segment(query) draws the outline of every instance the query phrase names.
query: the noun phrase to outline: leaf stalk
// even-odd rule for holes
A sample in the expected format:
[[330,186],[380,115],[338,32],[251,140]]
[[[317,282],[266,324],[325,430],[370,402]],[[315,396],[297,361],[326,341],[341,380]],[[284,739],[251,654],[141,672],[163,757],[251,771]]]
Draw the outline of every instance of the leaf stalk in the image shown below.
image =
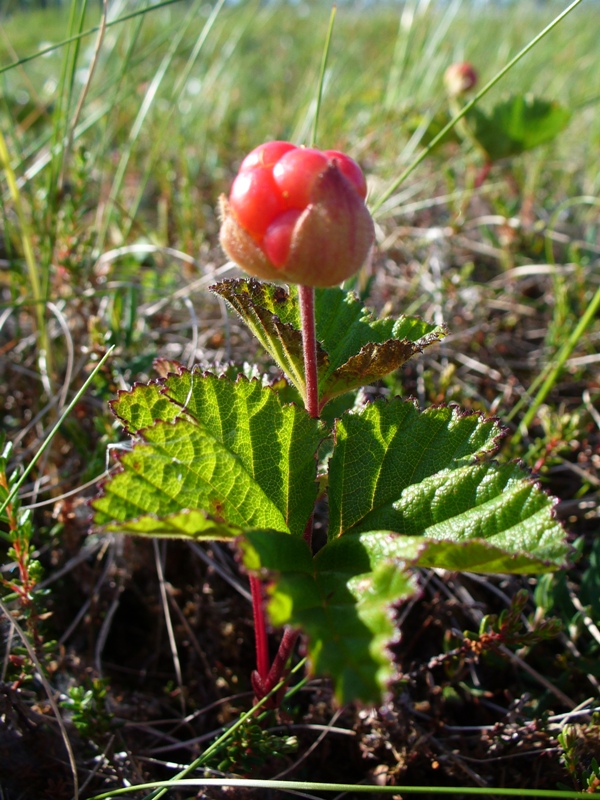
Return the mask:
[[[250,576],[255,633],[257,669],[253,677],[253,683],[256,695],[260,699],[284,678],[285,669],[300,632],[286,627],[276,655],[270,668],[268,666],[268,645],[266,629],[265,609],[260,578]],[[314,304],[315,296],[314,287],[300,285],[298,288],[302,333],[305,381],[305,406],[308,413],[312,418],[319,418],[319,404],[316,335]],[[312,540],[313,519],[311,514],[304,532],[304,538],[310,548]]]
[[268,654],[268,645],[266,629],[265,611],[262,593],[262,584],[259,578],[255,576],[250,576],[250,585],[252,597],[253,615],[255,636],[256,650],[257,672],[260,679],[261,683],[266,685],[267,678],[269,673]]

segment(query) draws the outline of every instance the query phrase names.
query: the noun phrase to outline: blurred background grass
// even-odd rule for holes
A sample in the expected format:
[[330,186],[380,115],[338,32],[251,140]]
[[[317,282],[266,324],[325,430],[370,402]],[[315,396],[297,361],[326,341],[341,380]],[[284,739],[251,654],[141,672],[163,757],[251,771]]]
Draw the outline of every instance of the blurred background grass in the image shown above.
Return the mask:
[[[226,190],[244,153],[267,138],[307,142],[315,111],[316,85],[330,8],[320,4],[244,3],[211,7],[203,3],[176,3],[117,21],[142,10],[137,3],[108,3],[107,27],[20,64],[18,60],[100,25],[97,3],[73,2],[60,8],[4,14],[0,19],[1,121],[25,213],[18,221],[7,201],[3,207],[4,248],[11,254],[4,272],[14,302],[28,303],[33,266],[22,270],[26,237],[35,250],[42,302],[53,297],[79,296],[109,279],[130,280],[143,291],[132,302],[148,301],[181,284],[181,262],[162,263],[152,276],[138,266],[154,264],[152,255],[125,253],[116,260],[99,258],[109,250],[127,245],[172,247],[202,261],[221,258],[213,250],[218,224],[215,214],[218,195]],[[557,13],[558,4],[515,3],[501,6],[460,2],[439,4],[414,0],[396,8],[388,3],[341,7],[336,23],[319,125],[320,144],[346,150],[368,171],[372,205],[420,150],[424,121],[447,107],[442,78],[448,64],[468,58],[477,67],[482,85]],[[598,62],[592,9],[586,3],[573,12],[483,100],[489,106],[511,90],[531,92],[559,102],[574,112],[565,135],[495,172],[482,194],[490,211],[509,217],[525,208],[526,221],[545,225],[568,197],[597,197],[600,136]],[[382,239],[389,225],[414,221],[416,209],[435,208],[435,224],[461,224],[479,156],[471,147],[440,147],[378,211]],[[558,217],[584,223],[583,236],[592,242],[598,228],[589,226],[590,208],[584,201]],[[527,260],[527,253],[506,254],[504,266]]]

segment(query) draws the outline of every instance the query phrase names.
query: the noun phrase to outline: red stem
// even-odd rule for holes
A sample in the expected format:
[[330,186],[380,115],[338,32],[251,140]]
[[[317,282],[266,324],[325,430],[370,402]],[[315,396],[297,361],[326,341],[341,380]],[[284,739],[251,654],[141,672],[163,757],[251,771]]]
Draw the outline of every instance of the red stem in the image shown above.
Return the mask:
[[312,418],[319,418],[318,380],[314,304],[314,288],[301,285],[298,288],[301,318],[306,391],[305,400],[306,410]]
[[269,666],[268,645],[266,627],[265,611],[262,593],[262,585],[260,579],[251,575],[250,578],[250,585],[252,597],[253,614],[255,634],[257,671],[260,678],[265,684],[269,673]]
[[[268,647],[264,606],[260,579],[250,575],[250,582],[252,597],[257,660],[257,673],[253,677],[253,683],[257,697],[262,697],[282,680],[286,665],[298,638],[300,632],[287,626],[273,662],[269,670]],[[306,410],[312,418],[319,418],[317,354],[314,309],[314,288],[300,285],[298,289],[301,319],[305,376],[305,402]],[[312,537],[312,513],[304,532],[304,537],[310,548]],[[276,697],[275,704],[280,701]]]
[[276,655],[266,680],[266,687],[268,692],[281,681],[283,676],[287,662],[290,657],[300,632],[289,627],[286,627]]
[[[305,406],[307,411],[312,418],[319,418],[318,378],[314,304],[314,288],[300,285],[298,289],[301,319],[305,378]],[[304,531],[304,538],[310,547],[312,543],[313,521],[312,513]]]

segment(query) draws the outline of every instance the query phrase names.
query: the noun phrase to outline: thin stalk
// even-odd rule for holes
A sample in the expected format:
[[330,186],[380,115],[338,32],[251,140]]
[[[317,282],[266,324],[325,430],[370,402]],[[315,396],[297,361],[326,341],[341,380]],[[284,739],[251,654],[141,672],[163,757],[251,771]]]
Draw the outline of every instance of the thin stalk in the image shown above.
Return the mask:
[[268,645],[266,627],[265,611],[262,593],[262,584],[259,578],[251,575],[249,579],[252,597],[253,616],[255,636],[257,671],[262,682],[265,686],[269,674]]
[[284,679],[286,665],[292,653],[301,631],[286,627],[276,655],[274,659],[266,679],[266,689],[269,691],[281,681]]
[[319,412],[317,358],[315,324],[314,309],[314,288],[300,285],[298,289],[301,319],[305,376],[305,406],[307,411],[312,418],[319,418]]
[[[257,670],[262,690],[267,691],[283,679],[286,665],[296,643],[299,632],[288,627],[285,630],[276,655],[270,669],[268,667],[268,655],[265,616],[261,582],[258,578],[251,576],[250,581],[252,595],[257,661]],[[299,285],[298,290],[301,319],[305,376],[305,407],[311,417],[319,418],[318,379],[314,303],[314,287]],[[313,519],[311,514],[304,532],[304,538],[310,548],[312,540]]]
[[[314,309],[314,287],[299,285],[298,290],[300,308],[303,348],[303,355],[305,375],[305,406],[309,415],[315,419],[319,417],[318,374],[317,365],[316,335]],[[304,538],[310,548],[312,543],[313,521],[313,516],[311,513],[304,532]]]

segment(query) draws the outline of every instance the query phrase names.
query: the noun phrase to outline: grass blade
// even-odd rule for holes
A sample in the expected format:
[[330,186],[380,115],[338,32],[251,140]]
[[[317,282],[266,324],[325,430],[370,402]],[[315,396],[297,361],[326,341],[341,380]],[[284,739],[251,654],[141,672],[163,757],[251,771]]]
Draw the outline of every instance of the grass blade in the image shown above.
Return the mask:
[[20,477],[13,486],[10,492],[0,506],[0,514],[2,514],[6,508],[13,500],[26,479],[42,455],[49,446],[60,427],[76,405],[87,389],[112,352],[115,347],[111,347],[106,352],[99,362],[96,365],[86,380],[77,392],[58,420],[25,469]]

